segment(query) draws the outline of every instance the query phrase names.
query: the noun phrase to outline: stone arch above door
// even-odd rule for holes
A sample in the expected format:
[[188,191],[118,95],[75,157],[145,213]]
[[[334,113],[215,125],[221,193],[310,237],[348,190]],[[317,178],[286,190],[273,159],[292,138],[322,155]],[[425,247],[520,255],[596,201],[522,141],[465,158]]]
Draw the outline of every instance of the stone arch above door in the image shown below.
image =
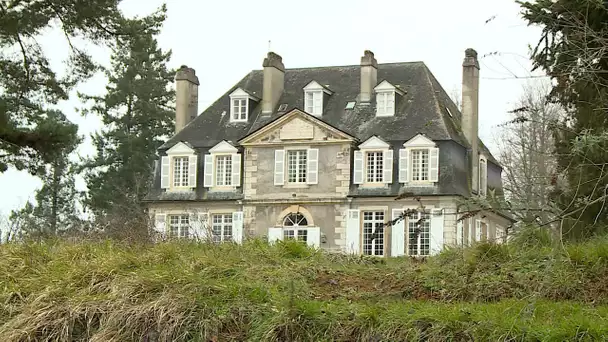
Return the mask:
[[285,209],[279,214],[275,223],[275,226],[279,227],[283,226],[286,218],[291,214],[296,213],[300,213],[305,219],[308,226],[314,226],[314,221],[312,216],[310,212],[304,207],[300,205],[291,205]]

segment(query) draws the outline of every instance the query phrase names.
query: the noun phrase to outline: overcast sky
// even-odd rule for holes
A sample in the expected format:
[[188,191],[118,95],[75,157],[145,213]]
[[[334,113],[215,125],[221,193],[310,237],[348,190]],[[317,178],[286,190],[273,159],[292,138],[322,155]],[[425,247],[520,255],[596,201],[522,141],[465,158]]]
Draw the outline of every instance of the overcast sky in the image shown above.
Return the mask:
[[[493,142],[499,124],[506,119],[507,111],[513,108],[525,83],[530,81],[529,45],[535,45],[541,30],[527,25],[519,16],[519,8],[513,0],[393,0],[387,1],[351,0],[345,1],[309,0],[305,2],[292,2],[281,0],[235,0],[231,1],[167,0],[168,16],[159,39],[160,46],[174,53],[169,67],[178,68],[182,63],[194,68],[200,81],[199,94],[199,111],[203,110],[252,69],[260,69],[270,41],[272,50],[282,56],[286,68],[358,64],[365,49],[373,51],[379,63],[411,61],[424,61],[449,94],[460,86],[464,49],[471,47],[479,52],[481,69],[480,100],[480,136],[496,154]],[[38,179],[23,172],[10,170],[0,175],[0,217],[32,200],[34,191],[41,185]],[[51,31],[40,39],[57,70],[63,69],[62,61],[67,53],[67,44],[59,32]],[[81,117],[74,108],[80,106],[75,94],[60,106],[70,119],[79,124],[81,135],[87,136],[101,126],[95,117]],[[164,0],[124,0],[121,7],[128,16],[142,16],[150,13],[162,4]],[[99,75],[77,89],[91,94],[104,92],[105,79]],[[98,60],[109,62],[108,51],[89,46]],[[88,138],[78,152],[84,155],[94,151]]]

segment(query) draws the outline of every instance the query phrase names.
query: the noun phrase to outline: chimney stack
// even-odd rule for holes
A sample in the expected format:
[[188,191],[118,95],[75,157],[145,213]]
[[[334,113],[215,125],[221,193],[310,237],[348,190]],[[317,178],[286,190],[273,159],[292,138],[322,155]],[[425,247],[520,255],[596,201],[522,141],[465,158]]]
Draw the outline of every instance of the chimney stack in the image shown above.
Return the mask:
[[198,88],[199,82],[194,69],[190,68],[183,64],[177,71],[175,76],[176,84],[176,109],[175,132],[176,134],[193,119],[196,118],[198,109]]
[[262,106],[262,114],[270,114],[274,111],[283,92],[284,86],[284,78],[285,68],[281,56],[273,52],[269,52],[263,62],[263,83]]
[[364,56],[361,57],[360,80],[360,96],[359,98],[360,102],[370,102],[372,98],[373,94],[374,88],[377,84],[377,62],[372,51],[366,50],[364,52]]
[[477,57],[477,52],[470,48],[465,51],[465,57],[463,63],[462,96],[462,130],[471,147],[472,190],[478,191],[478,167],[479,163],[478,142],[478,118],[479,114],[478,110],[479,98],[479,71],[480,69]]

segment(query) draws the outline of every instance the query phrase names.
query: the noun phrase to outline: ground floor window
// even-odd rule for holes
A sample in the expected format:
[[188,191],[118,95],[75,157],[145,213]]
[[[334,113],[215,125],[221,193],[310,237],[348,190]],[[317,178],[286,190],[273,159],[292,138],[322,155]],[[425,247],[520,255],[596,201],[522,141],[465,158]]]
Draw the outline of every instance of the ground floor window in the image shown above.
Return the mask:
[[185,214],[179,215],[169,215],[169,236],[173,238],[185,238],[189,237],[189,230],[190,224],[189,219],[189,215]]
[[384,235],[385,215],[384,211],[363,211],[363,254],[367,255],[384,256]]
[[308,238],[308,233],[306,229],[296,229],[284,228],[283,231],[283,239],[285,240],[289,240],[289,239],[303,242],[307,242]]
[[214,242],[232,241],[233,231],[232,214],[213,214],[212,217],[212,238]]
[[308,242],[308,230],[304,227],[308,226],[308,221],[305,216],[301,213],[291,213],[284,217],[283,224],[283,239],[285,240],[292,239],[303,242]]
[[427,213],[413,213],[408,218],[408,255],[413,256],[425,256],[430,254],[430,215]]

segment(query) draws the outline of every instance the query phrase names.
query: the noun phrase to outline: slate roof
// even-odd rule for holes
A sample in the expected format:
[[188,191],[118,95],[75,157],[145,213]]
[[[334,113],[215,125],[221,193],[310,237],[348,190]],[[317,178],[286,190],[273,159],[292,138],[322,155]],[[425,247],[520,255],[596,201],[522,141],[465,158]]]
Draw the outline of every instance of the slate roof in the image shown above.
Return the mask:
[[[252,71],[160,148],[164,151],[180,141],[186,141],[196,148],[210,148],[224,139],[234,143],[294,108],[304,108],[303,88],[313,80],[333,91],[324,104],[323,113],[320,119],[363,141],[375,134],[386,141],[406,141],[421,132],[434,141],[451,140],[465,147],[469,146],[460,128],[461,113],[426,65],[422,62],[396,63],[378,64],[378,81],[386,80],[406,93],[402,96],[396,94],[396,108],[394,117],[375,117],[375,101],[368,104],[357,104],[353,110],[345,109],[347,102],[356,101],[360,90],[360,65],[305,68],[285,69],[285,77],[284,92],[277,106],[287,104],[287,110],[269,115],[261,115],[261,101],[257,103],[250,111],[248,123],[229,123],[230,107],[229,94],[239,87],[257,98],[262,98],[262,86],[263,70]],[[480,151],[488,155],[490,161],[497,164],[495,159],[480,140]]]

